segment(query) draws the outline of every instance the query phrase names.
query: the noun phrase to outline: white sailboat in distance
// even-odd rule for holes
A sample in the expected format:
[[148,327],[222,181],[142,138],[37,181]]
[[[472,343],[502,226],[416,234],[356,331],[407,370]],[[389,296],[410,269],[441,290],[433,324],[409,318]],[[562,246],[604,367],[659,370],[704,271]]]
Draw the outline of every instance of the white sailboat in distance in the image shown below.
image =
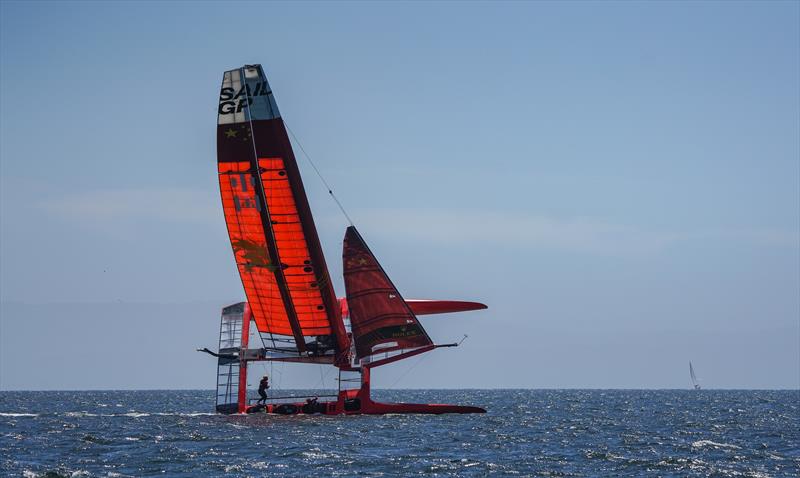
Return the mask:
[[697,378],[691,362],[690,360],[689,364],[690,376],[691,380],[694,390],[699,390],[702,388],[701,387]]

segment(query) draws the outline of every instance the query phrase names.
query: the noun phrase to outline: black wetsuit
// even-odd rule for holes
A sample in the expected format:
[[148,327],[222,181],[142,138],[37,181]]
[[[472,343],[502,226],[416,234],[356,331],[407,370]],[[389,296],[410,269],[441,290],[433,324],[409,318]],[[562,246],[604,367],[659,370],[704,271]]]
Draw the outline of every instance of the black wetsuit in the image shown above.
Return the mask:
[[265,403],[267,398],[266,390],[269,388],[268,377],[263,377],[265,378],[262,378],[259,384],[258,393],[261,397],[258,401],[258,403]]

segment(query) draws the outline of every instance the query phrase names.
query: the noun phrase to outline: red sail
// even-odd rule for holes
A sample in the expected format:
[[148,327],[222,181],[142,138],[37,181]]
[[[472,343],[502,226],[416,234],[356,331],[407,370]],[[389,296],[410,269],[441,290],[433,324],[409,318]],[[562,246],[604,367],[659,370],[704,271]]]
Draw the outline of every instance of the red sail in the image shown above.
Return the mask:
[[361,359],[377,354],[401,351],[400,355],[418,353],[421,347],[432,347],[433,343],[411,310],[367,246],[356,229],[352,226],[347,229],[344,241],[343,259],[344,263],[344,278],[353,337],[355,342],[357,358]]
[[296,161],[285,128],[270,87],[260,65],[248,65],[242,68],[225,72],[219,98],[217,139],[219,182],[225,218],[236,261],[251,311],[259,332],[293,336],[301,353],[305,350],[305,336],[333,336],[337,351],[349,351],[349,344]]

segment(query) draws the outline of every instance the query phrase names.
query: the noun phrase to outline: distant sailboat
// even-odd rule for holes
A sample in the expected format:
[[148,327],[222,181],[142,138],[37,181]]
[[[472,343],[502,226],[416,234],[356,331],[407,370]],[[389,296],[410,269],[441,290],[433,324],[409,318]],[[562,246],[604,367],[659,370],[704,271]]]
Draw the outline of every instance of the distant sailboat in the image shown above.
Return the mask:
[[701,387],[697,378],[691,362],[690,360],[689,364],[690,376],[693,387],[696,391],[701,389]]

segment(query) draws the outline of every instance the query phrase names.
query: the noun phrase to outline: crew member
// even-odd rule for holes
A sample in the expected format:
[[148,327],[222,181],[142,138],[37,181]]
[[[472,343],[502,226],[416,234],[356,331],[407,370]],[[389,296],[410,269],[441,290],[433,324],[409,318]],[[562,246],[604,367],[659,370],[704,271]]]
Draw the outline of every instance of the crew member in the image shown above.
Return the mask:
[[265,404],[267,397],[266,391],[269,387],[269,380],[267,375],[264,375],[262,379],[260,380],[259,384],[258,393],[261,398],[256,402],[259,404]]

